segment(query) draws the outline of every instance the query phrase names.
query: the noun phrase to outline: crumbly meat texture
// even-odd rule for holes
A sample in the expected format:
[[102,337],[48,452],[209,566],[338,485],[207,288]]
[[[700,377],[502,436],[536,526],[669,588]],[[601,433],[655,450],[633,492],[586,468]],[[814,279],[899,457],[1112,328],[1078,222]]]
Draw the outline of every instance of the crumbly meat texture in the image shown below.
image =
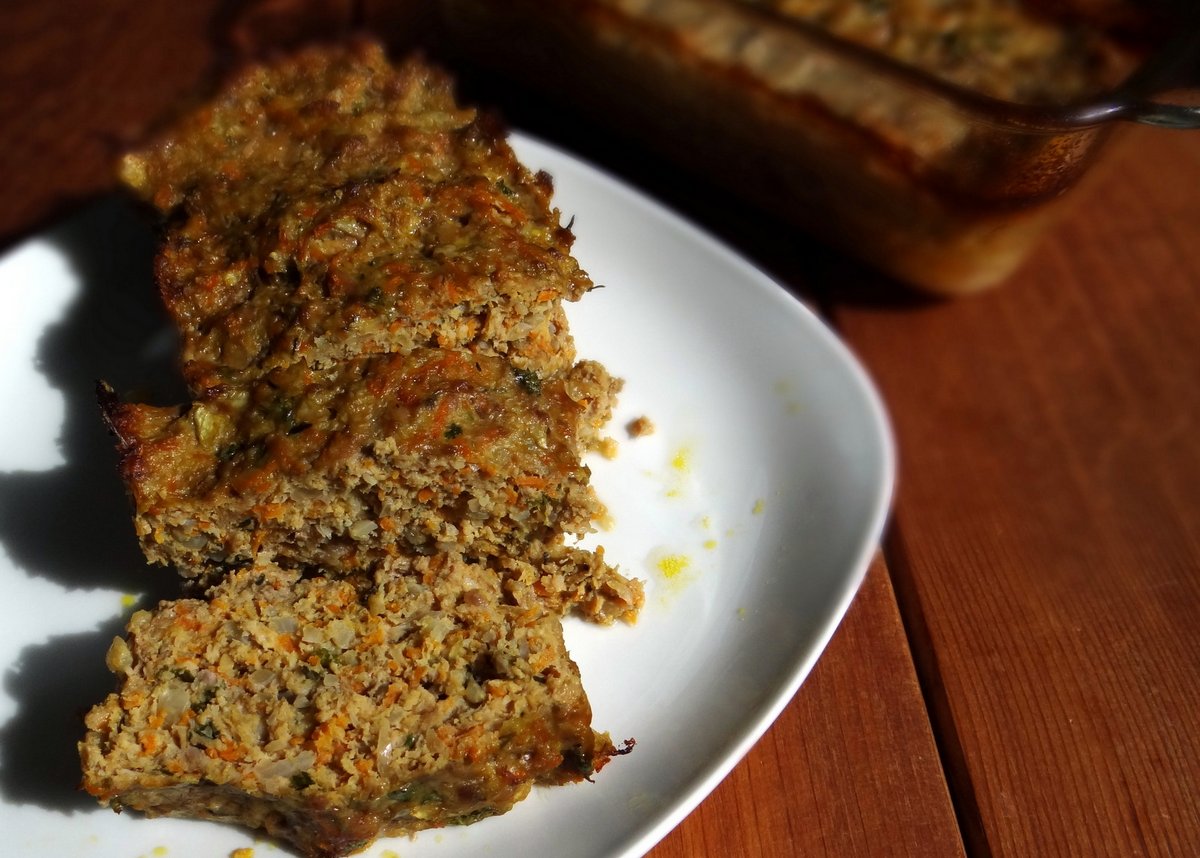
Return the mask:
[[395,555],[464,548],[478,553],[523,556],[533,542],[553,543],[589,532],[604,509],[589,486],[590,471],[581,459],[608,420],[618,384],[595,362],[582,361],[565,374],[544,379],[494,358],[454,350],[427,349],[344,362],[322,373],[297,364],[273,372],[254,384],[215,390],[182,409],[122,403],[105,396],[105,414],[118,440],[122,472],[133,499],[135,526],[146,556],[154,563],[174,564],[185,577],[196,577],[259,557],[290,566],[313,564],[331,568],[362,568]]
[[548,374],[570,367],[575,354],[560,302],[579,299],[593,285],[569,252],[574,238],[550,203],[553,185],[545,173],[532,174],[518,162],[497,125],[456,104],[448,76],[415,59],[393,67],[375,44],[356,43],[343,48],[309,50],[271,65],[248,68],[212,101],[187,114],[144,150],[125,156],[120,171],[126,185],[166,215],[163,245],[155,267],[163,300],[182,334],[184,374],[195,391],[301,360],[319,367],[352,356],[437,345],[504,355],[516,366]]
[[502,584],[507,597],[515,604],[548,609],[561,614],[572,612],[591,622],[606,625],[618,621],[634,623],[644,602],[644,589],[640,580],[627,578],[606,561],[603,546],[590,550],[573,546],[532,544],[525,550],[523,558],[502,555],[486,560]]
[[86,716],[87,733],[80,745],[84,788],[103,803],[148,814],[216,819],[264,830],[314,858],[333,858],[361,849],[378,836],[402,834],[505,812],[537,783],[556,784],[586,779],[616,752],[607,735],[593,732],[590,707],[576,666],[565,651],[558,619],[537,609],[506,604],[493,575],[450,554],[382,573],[373,584],[260,567],[237,570],[211,591],[207,600],[180,600],[132,615],[125,637],[114,639],[107,661],[120,687]]

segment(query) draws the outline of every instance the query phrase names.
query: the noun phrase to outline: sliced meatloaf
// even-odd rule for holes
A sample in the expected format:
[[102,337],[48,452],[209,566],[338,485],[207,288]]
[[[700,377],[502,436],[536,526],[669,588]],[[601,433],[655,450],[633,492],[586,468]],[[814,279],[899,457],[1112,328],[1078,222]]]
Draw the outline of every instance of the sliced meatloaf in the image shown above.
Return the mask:
[[468,548],[475,554],[505,553],[522,559],[532,542],[557,543],[564,536],[588,533],[603,509],[589,484],[590,471],[581,459],[608,418],[618,384],[597,363],[582,361],[565,374],[543,379],[529,370],[515,370],[503,359],[454,350],[422,349],[409,353],[360,358],[317,372],[300,363],[274,370],[256,382],[213,389],[186,408],[119,403],[111,394],[102,397],[106,416],[118,440],[122,473],[135,503],[135,526],[148,560],[177,566],[186,578],[260,557],[291,566],[314,564],[332,568],[361,568],[397,554]]
[[107,656],[120,687],[86,716],[87,734],[80,744],[84,788],[103,803],[156,816],[180,816],[236,822],[290,842],[308,857],[330,858],[358,850],[377,837],[478,819],[506,811],[536,783],[557,784],[586,779],[616,752],[608,736],[592,731],[590,707],[555,617],[534,607],[506,605],[494,575],[453,555],[439,555],[380,573],[374,581],[310,577],[264,565],[236,570],[209,592],[207,600],[183,599],[133,614],[124,638],[115,638]]
[[550,203],[552,188],[548,175],[531,173],[518,162],[499,127],[456,104],[448,76],[415,59],[393,67],[377,44],[355,43],[344,47],[314,49],[243,71],[210,101],[185,114],[145,148],[124,158],[120,172],[126,185],[166,216],[163,243],[155,268],[163,300],[182,333],[184,375],[196,391],[303,359],[316,367],[358,355],[438,345],[507,356],[514,365],[548,374],[570,367],[575,355],[560,301],[578,299],[593,285],[570,254],[573,236]]

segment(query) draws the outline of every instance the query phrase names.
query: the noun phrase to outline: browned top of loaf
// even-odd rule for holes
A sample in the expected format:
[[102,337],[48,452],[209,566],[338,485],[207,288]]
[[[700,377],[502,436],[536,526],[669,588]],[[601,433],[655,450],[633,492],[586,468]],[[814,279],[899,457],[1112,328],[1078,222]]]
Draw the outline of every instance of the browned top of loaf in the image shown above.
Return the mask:
[[356,43],[349,46],[308,50],[275,63],[246,69],[209,102],[187,114],[143,150],[126,156],[120,169],[124,183],[170,218],[157,269],[162,298],[183,333],[184,365],[196,390],[262,363],[268,367],[301,357],[317,364],[347,357],[347,348],[384,352],[426,345],[492,347],[516,339],[513,357],[534,366],[570,350],[564,326],[561,341],[527,341],[523,329],[487,330],[488,308],[498,306],[518,325],[537,304],[579,298],[592,284],[570,255],[573,237],[550,204],[550,177],[529,172],[516,159],[499,129],[456,104],[448,76],[414,59],[393,67],[376,44]]
[[[389,454],[461,459],[463,473],[510,480],[516,486],[540,491],[571,479],[587,482],[587,471],[580,458],[594,431],[590,423],[607,419],[607,374],[593,362],[582,362],[570,374],[543,379],[530,371],[515,370],[502,359],[453,350],[423,349],[414,352],[356,359],[319,372],[300,363],[275,370],[256,383],[215,389],[188,407],[163,407],[105,402],[106,415],[118,439],[122,471],[140,514],[185,498],[206,498],[218,504],[223,493],[239,496],[265,494],[278,482],[316,470],[327,472],[379,442],[388,441]],[[592,418],[593,406],[603,409]]]

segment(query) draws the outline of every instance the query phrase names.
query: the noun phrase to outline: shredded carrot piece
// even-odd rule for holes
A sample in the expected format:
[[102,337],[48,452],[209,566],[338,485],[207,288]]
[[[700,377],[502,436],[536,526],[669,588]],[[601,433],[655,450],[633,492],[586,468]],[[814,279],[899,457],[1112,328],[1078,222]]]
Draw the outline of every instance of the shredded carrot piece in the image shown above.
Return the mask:
[[319,761],[323,764],[331,759],[335,747],[341,743],[345,733],[345,727],[349,720],[349,716],[344,713],[339,713],[329,720],[317,726],[312,733],[312,745]]
[[285,505],[281,503],[265,503],[254,506],[252,509],[256,516],[263,520],[272,520],[281,516],[285,510]]
[[534,673],[540,673],[552,664],[554,659],[554,655],[549,649],[545,649],[535,654],[531,654],[530,662],[530,666]]
[[402,685],[395,683],[390,683],[382,701],[382,706],[392,706],[407,689]]
[[216,755],[221,759],[230,762],[236,761],[245,757],[245,750],[244,746],[226,742]]
[[202,623],[191,615],[190,610],[181,604],[176,613],[176,624],[181,627],[189,631],[199,631],[202,627]]

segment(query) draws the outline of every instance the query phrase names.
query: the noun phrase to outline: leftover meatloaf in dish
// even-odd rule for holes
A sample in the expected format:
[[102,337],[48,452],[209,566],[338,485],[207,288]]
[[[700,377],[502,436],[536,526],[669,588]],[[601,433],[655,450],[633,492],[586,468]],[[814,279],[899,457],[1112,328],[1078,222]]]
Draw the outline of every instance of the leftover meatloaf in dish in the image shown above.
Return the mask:
[[234,571],[203,599],[183,599],[132,615],[125,637],[114,639],[107,659],[121,686],[86,716],[87,734],[80,744],[85,790],[116,809],[132,808],[151,816],[184,816],[237,822],[290,842],[308,856],[329,858],[357,850],[378,837],[474,820],[507,811],[536,783],[560,784],[589,778],[617,752],[607,735],[593,732],[590,707],[576,667],[565,650],[558,618],[535,607],[509,605],[493,574],[454,554],[413,560],[364,580],[311,576],[261,565]]
[[1131,66],[1131,55],[1097,28],[1056,20],[1025,3],[1006,0],[778,0],[738,0],[745,5],[765,9],[783,17],[814,24],[837,36],[956,84],[993,97],[1023,103],[1062,104],[1116,84]]

